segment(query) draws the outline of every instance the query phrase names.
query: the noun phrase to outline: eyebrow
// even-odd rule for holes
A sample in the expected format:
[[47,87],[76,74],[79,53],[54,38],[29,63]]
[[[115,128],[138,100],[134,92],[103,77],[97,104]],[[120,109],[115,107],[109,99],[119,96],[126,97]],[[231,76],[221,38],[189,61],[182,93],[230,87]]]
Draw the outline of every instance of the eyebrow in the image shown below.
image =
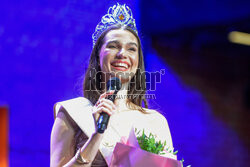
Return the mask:
[[[111,41],[110,41],[106,44],[108,45],[112,43],[119,44],[121,43],[117,40],[113,40]],[[130,43],[126,43],[130,45],[135,45],[137,47],[139,46],[134,42],[128,42]]]
[[137,47],[139,46],[134,42],[130,42],[127,44],[134,45]]
[[115,40],[111,40],[113,41],[110,41],[106,44],[108,45],[113,43],[118,44],[119,44],[119,41]]

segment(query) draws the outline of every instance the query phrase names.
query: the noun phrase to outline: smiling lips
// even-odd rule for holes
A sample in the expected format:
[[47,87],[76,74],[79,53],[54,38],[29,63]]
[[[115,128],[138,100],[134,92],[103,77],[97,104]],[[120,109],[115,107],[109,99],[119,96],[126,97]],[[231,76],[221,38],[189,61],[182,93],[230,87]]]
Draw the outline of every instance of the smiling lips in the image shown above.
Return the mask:
[[115,61],[111,63],[111,65],[114,69],[122,71],[127,71],[130,66],[131,65],[127,62],[123,61]]

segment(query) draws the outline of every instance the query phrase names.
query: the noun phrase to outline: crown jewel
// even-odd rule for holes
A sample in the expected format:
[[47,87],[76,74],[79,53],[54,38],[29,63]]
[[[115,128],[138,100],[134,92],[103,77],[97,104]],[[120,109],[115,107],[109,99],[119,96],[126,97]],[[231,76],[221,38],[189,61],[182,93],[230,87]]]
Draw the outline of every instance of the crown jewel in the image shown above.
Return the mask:
[[94,46],[97,40],[105,30],[106,30],[111,26],[115,24],[121,24],[127,26],[128,26],[134,31],[137,33],[137,29],[136,27],[135,20],[133,17],[132,12],[130,8],[124,4],[125,5],[120,5],[118,2],[116,6],[115,4],[114,6],[109,8],[107,14],[103,16],[101,20],[96,27],[95,31],[92,36],[93,42],[93,46]]

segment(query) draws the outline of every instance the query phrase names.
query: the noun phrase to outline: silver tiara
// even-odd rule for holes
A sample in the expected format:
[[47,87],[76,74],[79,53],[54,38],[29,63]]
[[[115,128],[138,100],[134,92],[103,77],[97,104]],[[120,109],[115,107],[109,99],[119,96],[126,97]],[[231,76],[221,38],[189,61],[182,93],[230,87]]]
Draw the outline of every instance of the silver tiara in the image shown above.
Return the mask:
[[135,20],[133,17],[132,12],[130,8],[124,4],[125,5],[120,5],[118,2],[116,6],[115,4],[114,6],[109,8],[107,14],[103,16],[101,20],[96,27],[95,31],[92,36],[93,42],[93,48],[97,40],[105,30],[106,30],[111,26],[115,24],[120,24],[125,26],[129,26],[131,29],[137,33],[137,29],[136,27]]

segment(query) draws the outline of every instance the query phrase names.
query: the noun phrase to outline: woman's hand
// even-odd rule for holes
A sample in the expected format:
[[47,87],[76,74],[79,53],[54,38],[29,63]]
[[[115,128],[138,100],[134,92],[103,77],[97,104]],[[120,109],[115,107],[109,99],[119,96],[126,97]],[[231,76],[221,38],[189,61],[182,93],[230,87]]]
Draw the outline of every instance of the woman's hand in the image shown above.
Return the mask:
[[108,114],[110,116],[115,113],[116,107],[112,101],[104,98],[106,97],[113,94],[116,91],[111,91],[101,94],[98,100],[94,106],[92,111],[96,122],[98,121],[100,114],[100,113],[104,112]]

